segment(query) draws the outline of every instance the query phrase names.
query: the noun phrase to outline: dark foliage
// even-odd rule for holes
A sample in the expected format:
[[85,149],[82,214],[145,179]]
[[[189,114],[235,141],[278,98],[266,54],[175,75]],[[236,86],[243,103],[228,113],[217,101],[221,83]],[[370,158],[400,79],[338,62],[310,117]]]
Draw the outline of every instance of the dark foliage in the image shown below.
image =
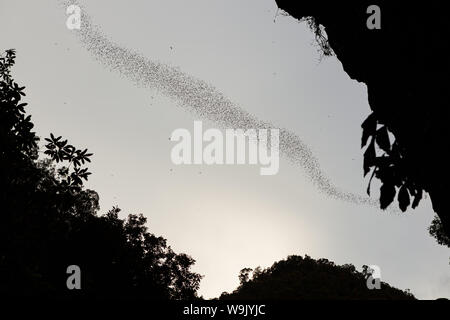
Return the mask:
[[392,287],[382,281],[380,289],[367,289],[366,280],[371,274],[367,266],[363,266],[363,272],[358,272],[354,266],[350,264],[339,266],[326,259],[315,260],[306,255],[305,257],[297,256],[289,256],[286,260],[282,260],[263,270],[259,267],[254,270],[247,268],[243,269],[239,275],[240,285],[233,293],[222,293],[220,300],[276,300],[331,299],[390,299],[404,300],[415,299],[413,295],[407,292]]
[[435,216],[429,228],[429,232],[437,241],[440,245],[444,245],[450,247],[450,237],[445,233],[440,220],[438,216]]
[[[367,85],[369,102],[372,112],[362,125],[362,147],[366,147],[363,167],[365,176],[370,173],[382,182],[380,201],[381,209],[387,208],[396,198],[402,211],[418,206],[425,192],[429,193],[435,213],[440,217],[442,232],[450,237],[450,192],[448,158],[450,136],[449,125],[450,118],[448,80],[450,61],[439,58],[450,49],[450,26],[446,9],[448,2],[441,0],[432,0],[423,5],[403,1],[369,0],[335,1],[300,1],[276,0],[278,7],[299,20],[307,20],[318,38],[325,55],[329,55],[330,49],[342,63],[344,69],[350,77]],[[381,10],[381,29],[371,31],[366,27],[367,9],[371,5],[378,5]],[[327,37],[322,36],[325,30]]]
[[[83,182],[91,174],[82,166],[91,160],[87,149],[79,150],[60,137],[51,136],[47,139],[44,153],[51,158],[39,159],[38,138],[32,128],[31,116],[27,115],[21,100],[25,93],[11,78],[10,72],[16,57],[13,49],[0,56],[0,208],[0,295],[21,295],[67,297],[71,296],[128,298],[135,297],[161,299],[195,299],[201,276],[189,270],[195,261],[187,255],[174,253],[162,237],[157,237],[147,231],[145,218],[141,215],[130,215],[124,220],[119,218],[120,209],[114,208],[105,215],[98,216],[98,194],[94,191],[84,189]],[[68,265],[77,265],[81,268],[82,289],[70,291],[66,288],[67,270]]]

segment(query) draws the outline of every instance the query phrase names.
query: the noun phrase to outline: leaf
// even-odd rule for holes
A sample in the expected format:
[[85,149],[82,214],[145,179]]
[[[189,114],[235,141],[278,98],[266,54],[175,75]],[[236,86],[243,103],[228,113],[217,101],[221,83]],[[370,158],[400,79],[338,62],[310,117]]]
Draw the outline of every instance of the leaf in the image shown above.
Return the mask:
[[72,150],[72,146],[68,145],[66,145],[66,147],[65,145],[63,149],[67,154],[71,154],[73,149]]
[[415,209],[417,207],[421,200],[422,199],[423,191],[422,189],[418,189],[416,193],[412,204],[412,208]]
[[377,166],[373,171],[373,172],[368,183],[367,192],[368,196],[370,196],[370,192],[371,184],[372,180],[376,173],[377,169]]
[[28,103],[22,103],[17,106],[17,107],[21,112],[25,112],[24,107],[28,105]]
[[398,194],[398,200],[400,209],[401,209],[404,213],[410,204],[410,196],[407,188],[405,184],[401,186],[401,187]]
[[379,147],[384,151],[388,153],[389,153],[390,149],[391,149],[388,131],[386,126],[384,126],[378,130],[376,134],[376,142]]
[[363,165],[364,171],[364,176],[366,176],[370,171],[370,167],[374,165],[374,163],[376,156],[374,139],[373,138],[371,142],[369,145],[366,150],[364,154],[364,161]]
[[395,186],[393,184],[387,183],[383,183],[383,184],[380,189],[380,205],[381,209],[385,209],[391,204],[394,199],[396,192]]
[[361,148],[365,146],[367,142],[369,137],[374,135],[376,131],[377,121],[374,113],[371,113],[366,119],[361,126],[363,130]]

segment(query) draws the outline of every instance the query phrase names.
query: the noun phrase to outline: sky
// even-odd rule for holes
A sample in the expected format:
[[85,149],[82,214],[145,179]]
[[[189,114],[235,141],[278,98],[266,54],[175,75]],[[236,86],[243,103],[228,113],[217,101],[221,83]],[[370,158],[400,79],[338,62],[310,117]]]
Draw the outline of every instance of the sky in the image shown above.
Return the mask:
[[[173,165],[170,155],[174,142],[168,139],[177,128],[193,129],[194,121],[202,119],[204,128],[220,128],[219,124],[194,114],[180,99],[149,85],[138,85],[128,76],[107,67],[66,24],[65,8],[58,0],[16,1],[0,0],[0,28],[1,50],[17,49],[17,60],[13,72],[14,79],[26,88],[28,106],[37,134],[43,138],[52,133],[64,136],[71,144],[94,153],[90,170],[92,174],[86,186],[99,192],[102,214],[117,204],[122,210],[123,217],[130,213],[142,213],[147,218],[150,232],[165,237],[176,252],[185,252],[197,260],[193,270],[204,275],[199,293],[208,299],[237,288],[239,271],[245,267],[267,267],[289,255],[309,255],[314,258],[326,258],[339,264],[352,263],[360,270],[362,265],[379,265],[382,280],[401,289],[409,289],[417,298],[430,299],[450,296],[449,249],[438,245],[426,230],[434,216],[428,197],[416,209],[401,213],[395,210],[383,211],[369,205],[360,205],[331,197],[311,182],[304,167],[290,161],[288,157],[281,158],[278,175],[261,176],[257,165]],[[311,150],[328,179],[341,190],[364,196],[368,181],[362,176],[361,123],[370,113],[366,86],[349,78],[335,57],[321,57],[313,35],[306,24],[279,14],[274,0],[216,0],[86,1],[80,2],[92,20],[109,40],[121,47],[135,51],[150,61],[166,65],[212,86],[238,107],[261,120],[295,133]],[[377,200],[379,184],[374,180],[371,199]]]

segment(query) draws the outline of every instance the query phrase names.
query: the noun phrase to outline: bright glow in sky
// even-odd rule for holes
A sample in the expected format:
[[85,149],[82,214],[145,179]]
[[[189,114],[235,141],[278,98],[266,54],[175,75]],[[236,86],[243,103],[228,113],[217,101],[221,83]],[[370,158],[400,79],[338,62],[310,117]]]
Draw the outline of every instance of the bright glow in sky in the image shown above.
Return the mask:
[[[315,258],[327,258],[339,264],[353,263],[359,270],[363,264],[375,264],[381,267],[382,280],[402,289],[408,288],[419,298],[450,297],[449,250],[436,244],[426,230],[433,217],[429,200],[423,201],[417,210],[403,214],[383,212],[371,207],[354,205],[331,199],[319,192],[306,178],[302,169],[282,159],[276,176],[259,176],[259,166],[174,166],[170,158],[170,151],[174,144],[168,138],[177,127],[192,130],[194,120],[200,120],[177,106],[177,102],[147,88],[138,88],[119,74],[109,71],[91,57],[65,25],[66,16],[56,0],[34,1],[17,0],[13,1],[0,0],[0,23],[2,50],[16,48],[18,56],[13,74],[17,81],[27,87],[27,101],[39,136],[46,137],[51,132],[65,137],[74,145],[87,148],[94,153],[88,187],[100,192],[101,214],[117,204],[125,213],[143,213],[148,219],[151,232],[164,236],[176,251],[188,253],[197,260],[195,270],[204,275],[200,291],[205,297],[215,297],[224,291],[232,291],[238,284],[238,271],[245,267],[268,266],[290,254],[309,255]],[[369,113],[365,86],[350,79],[334,56],[320,61],[313,35],[306,25],[289,17],[279,16],[275,19],[276,7],[274,0],[192,0],[112,1],[83,1],[94,21],[110,39],[147,57],[173,66],[213,85],[239,106],[261,119],[292,130],[310,146],[325,172],[338,187],[363,195],[368,181],[363,179],[360,125]],[[204,122],[204,126],[215,127],[213,122]]]

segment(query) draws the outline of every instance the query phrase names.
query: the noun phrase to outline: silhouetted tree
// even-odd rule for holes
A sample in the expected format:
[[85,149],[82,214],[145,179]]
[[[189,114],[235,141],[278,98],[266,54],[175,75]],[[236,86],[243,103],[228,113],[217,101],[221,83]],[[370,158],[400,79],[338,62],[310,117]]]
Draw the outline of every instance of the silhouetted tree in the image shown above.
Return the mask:
[[[130,215],[124,220],[119,218],[120,209],[114,208],[105,215],[98,217],[99,197],[95,191],[84,189],[82,180],[87,180],[90,173],[84,166],[92,154],[74,147],[61,137],[49,136],[43,153],[51,158],[39,159],[38,138],[32,128],[31,116],[27,115],[24,108],[27,104],[21,102],[25,89],[13,81],[10,72],[16,57],[14,50],[9,50],[0,57],[0,259],[0,295],[33,295],[61,297],[110,297],[119,298],[138,297],[160,299],[195,299],[201,276],[189,270],[195,261],[187,255],[174,253],[164,238],[155,236],[147,231],[145,218],[141,215]],[[66,286],[67,270],[68,265],[78,265],[81,269],[82,290],[69,291]]]
[[363,272],[358,272],[354,266],[350,264],[339,266],[326,259],[315,260],[306,255],[304,258],[300,256],[290,256],[285,260],[277,261],[270,267],[263,270],[256,268],[250,278],[251,268],[244,268],[240,274],[240,286],[231,293],[223,293],[219,299],[224,300],[290,300],[313,299],[415,299],[409,290],[403,291],[392,287],[385,282],[381,282],[380,289],[367,289],[367,278],[372,275],[369,267],[363,265]]
[[429,232],[431,236],[432,236],[436,239],[439,244],[444,245],[450,247],[450,238],[445,232],[441,222],[438,216],[435,216],[429,228]]

